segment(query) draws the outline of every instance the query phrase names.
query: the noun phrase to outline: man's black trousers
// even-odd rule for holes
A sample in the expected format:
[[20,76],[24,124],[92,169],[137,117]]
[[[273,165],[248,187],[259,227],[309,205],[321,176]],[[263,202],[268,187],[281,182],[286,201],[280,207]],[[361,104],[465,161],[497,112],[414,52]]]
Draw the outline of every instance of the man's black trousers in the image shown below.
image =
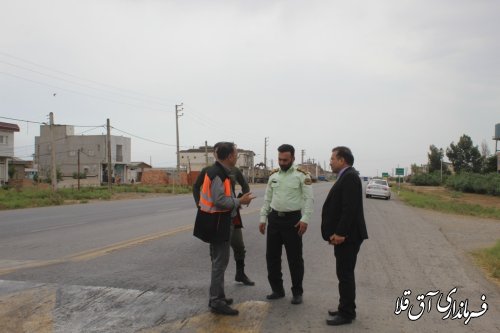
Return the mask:
[[355,276],[354,272],[358,254],[362,241],[355,241],[351,239],[346,241],[339,245],[334,245],[334,252],[336,260],[336,272],[338,280],[339,300],[338,310],[341,315],[346,318],[353,319],[356,317],[356,310],[355,299],[356,293]]
[[298,236],[298,228],[294,226],[301,220],[301,211],[283,214],[285,216],[278,216],[278,212],[272,211],[268,216],[267,239],[266,262],[267,260],[268,277],[272,290],[278,293],[284,293],[282,274],[282,268],[281,261],[283,244],[284,244],[289,266],[292,283],[292,291],[293,295],[303,295],[302,283],[304,274],[304,263],[302,253],[302,236]]

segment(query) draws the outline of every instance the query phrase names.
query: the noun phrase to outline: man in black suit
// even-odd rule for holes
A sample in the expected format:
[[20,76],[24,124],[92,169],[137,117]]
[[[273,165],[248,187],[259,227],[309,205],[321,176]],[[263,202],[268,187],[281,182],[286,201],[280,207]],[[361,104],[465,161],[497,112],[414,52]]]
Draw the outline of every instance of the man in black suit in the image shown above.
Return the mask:
[[348,147],[339,146],[333,149],[330,164],[333,172],[337,174],[337,180],[329,192],[322,209],[322,221],[321,228],[323,239],[333,246],[336,260],[336,272],[338,280],[339,296],[338,311],[328,311],[332,318],[327,320],[328,325],[338,325],[349,324],[356,317],[355,292],[355,267],[358,253],[363,240],[368,238],[366,226],[364,218],[362,198],[362,186],[358,173],[352,166],[354,162],[353,154]]

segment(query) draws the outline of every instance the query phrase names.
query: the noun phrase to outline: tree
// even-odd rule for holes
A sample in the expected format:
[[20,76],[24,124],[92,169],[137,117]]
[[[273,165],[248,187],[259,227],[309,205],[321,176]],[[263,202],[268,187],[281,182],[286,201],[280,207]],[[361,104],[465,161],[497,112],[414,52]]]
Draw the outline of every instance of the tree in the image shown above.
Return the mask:
[[463,172],[473,172],[477,173],[481,171],[483,159],[479,150],[478,147],[473,145],[472,139],[468,136],[464,134],[460,138],[456,146],[453,141],[446,150],[446,155],[452,164],[456,173]]
[[441,169],[441,161],[442,159],[444,154],[442,149],[438,149],[436,146],[432,145],[429,147],[430,151],[428,154],[428,161],[429,173],[431,173],[434,171],[440,171]]
[[498,157],[495,155],[491,155],[484,159],[484,161],[482,173],[488,173],[497,172],[497,161]]
[[481,172],[485,174],[495,172],[497,172],[497,158],[496,154],[491,155],[487,142],[483,139],[482,143],[481,144],[481,155],[483,159],[483,163]]
[[488,158],[486,157],[490,156],[490,150],[486,141],[486,140],[482,139],[484,140],[481,143],[481,156],[483,156],[483,158]]

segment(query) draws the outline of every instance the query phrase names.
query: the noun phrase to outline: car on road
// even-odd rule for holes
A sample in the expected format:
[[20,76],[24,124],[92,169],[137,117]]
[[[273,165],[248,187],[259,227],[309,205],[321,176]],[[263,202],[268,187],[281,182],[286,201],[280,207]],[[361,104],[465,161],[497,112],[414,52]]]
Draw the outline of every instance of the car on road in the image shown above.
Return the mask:
[[391,196],[391,193],[389,185],[386,179],[373,179],[367,184],[365,192],[366,198],[375,197],[382,197],[386,199],[387,200],[389,200]]

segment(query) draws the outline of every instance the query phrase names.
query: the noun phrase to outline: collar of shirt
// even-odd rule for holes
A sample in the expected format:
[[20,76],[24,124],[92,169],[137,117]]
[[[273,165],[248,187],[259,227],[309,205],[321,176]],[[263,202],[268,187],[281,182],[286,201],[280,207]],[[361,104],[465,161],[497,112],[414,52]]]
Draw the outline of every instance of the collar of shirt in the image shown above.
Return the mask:
[[218,164],[225,170],[228,175],[229,175],[229,174],[231,170],[231,169],[227,167],[222,163],[218,161],[216,161],[216,164]]
[[342,169],[339,173],[337,177],[337,179],[341,177],[341,176],[345,171],[345,170],[349,168],[349,166],[346,166],[346,167]]
[[294,168],[295,170],[295,165],[292,165],[288,170],[284,171],[280,168],[279,173],[286,173],[293,172]]

